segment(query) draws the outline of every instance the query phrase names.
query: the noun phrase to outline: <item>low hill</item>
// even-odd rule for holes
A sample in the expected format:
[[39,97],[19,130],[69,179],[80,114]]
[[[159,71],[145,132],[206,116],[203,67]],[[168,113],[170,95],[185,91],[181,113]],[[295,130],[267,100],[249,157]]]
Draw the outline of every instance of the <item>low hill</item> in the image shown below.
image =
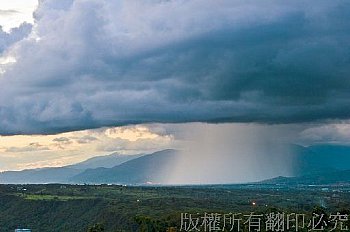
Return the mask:
[[61,167],[57,168],[50,168],[32,169],[20,171],[9,171],[0,173],[0,183],[5,184],[30,184],[53,183],[66,183],[69,178],[82,172],[82,170],[74,169],[72,168]]
[[350,186],[350,170],[345,170],[343,171],[330,171],[320,172],[316,174],[312,174],[298,177],[282,177],[282,176],[267,180],[258,183],[263,184],[269,184],[290,185],[328,185],[345,184],[349,184]]

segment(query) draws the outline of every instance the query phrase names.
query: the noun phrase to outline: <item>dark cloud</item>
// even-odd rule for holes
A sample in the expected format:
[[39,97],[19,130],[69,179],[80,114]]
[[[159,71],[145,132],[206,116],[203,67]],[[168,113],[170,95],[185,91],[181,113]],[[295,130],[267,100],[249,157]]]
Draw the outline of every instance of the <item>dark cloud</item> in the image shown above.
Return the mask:
[[16,55],[18,61],[0,78],[0,133],[48,133],[103,126],[150,122],[246,122],[279,123],[304,122],[333,119],[348,119],[350,115],[350,81],[348,75],[350,71],[350,15],[350,3],[342,1],[291,1],[287,2],[271,1],[198,1],[117,1],[59,1],[43,0],[35,14],[37,24],[35,31],[39,38],[18,42],[11,52]]

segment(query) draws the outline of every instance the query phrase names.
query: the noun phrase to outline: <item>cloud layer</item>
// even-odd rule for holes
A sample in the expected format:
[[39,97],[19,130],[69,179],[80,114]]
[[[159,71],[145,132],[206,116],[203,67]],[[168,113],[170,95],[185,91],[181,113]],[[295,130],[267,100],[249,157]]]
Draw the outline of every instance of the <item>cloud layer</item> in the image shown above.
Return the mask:
[[[29,35],[32,29],[32,25],[27,23],[24,23],[19,26],[20,27],[14,28],[9,32],[5,32],[0,25],[0,54],[3,52],[12,45],[17,42],[20,41]],[[1,10],[0,13],[1,15]]]
[[111,125],[121,125],[130,123],[203,121],[208,122],[255,122],[272,123],[303,122],[328,119],[346,119],[350,117],[350,83],[348,75],[350,71],[350,15],[350,3],[342,1],[260,1],[195,0],[151,1],[64,0],[60,1],[46,0],[41,2],[35,13],[35,24],[31,36],[13,45],[6,52],[18,61],[6,67],[6,72],[0,76],[0,134],[23,133],[48,133]]
[[126,155],[143,153],[148,154],[160,150],[170,148],[176,145],[174,136],[170,134],[162,127],[158,125],[136,125],[131,126],[103,128],[62,133],[53,135],[26,135],[0,136],[0,171],[7,170],[16,170],[54,166],[63,166],[79,162],[95,156],[110,154],[115,152]]

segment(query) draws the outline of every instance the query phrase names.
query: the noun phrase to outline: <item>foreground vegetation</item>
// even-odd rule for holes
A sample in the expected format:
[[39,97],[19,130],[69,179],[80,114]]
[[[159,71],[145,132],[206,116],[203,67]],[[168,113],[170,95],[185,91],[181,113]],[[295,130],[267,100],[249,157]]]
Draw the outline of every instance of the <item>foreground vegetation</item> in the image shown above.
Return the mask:
[[212,213],[248,213],[287,212],[310,213],[316,209],[322,210],[326,213],[337,212],[347,212],[350,205],[350,193],[343,189],[314,188],[302,189],[280,189],[239,186],[173,187],[132,187],[112,185],[101,185],[97,186],[87,185],[0,185],[0,231],[13,231],[17,228],[29,228],[33,231],[61,231],[78,232],[97,231],[180,231],[181,213],[197,214]]

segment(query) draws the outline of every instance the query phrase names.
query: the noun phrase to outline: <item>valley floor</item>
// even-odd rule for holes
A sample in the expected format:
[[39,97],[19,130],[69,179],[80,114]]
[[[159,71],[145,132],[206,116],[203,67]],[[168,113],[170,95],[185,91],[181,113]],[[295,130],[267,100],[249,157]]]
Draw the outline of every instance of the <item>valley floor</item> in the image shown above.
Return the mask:
[[[108,185],[70,185],[53,184],[49,185],[0,185],[0,232],[13,231],[17,228],[30,228],[33,232],[40,231],[59,232],[66,231],[70,232],[91,231],[189,231],[188,217],[198,217],[202,220],[205,215],[216,215],[218,219],[223,220],[224,215],[235,214],[247,215],[251,213],[263,215],[263,220],[270,212],[290,214],[295,213],[310,215],[314,212],[322,212],[328,215],[339,212],[346,215],[350,206],[350,192],[347,188],[329,186],[301,188],[274,188],[262,185],[227,185],[217,186],[147,187]],[[201,227],[201,231],[209,231],[209,228]],[[225,227],[227,232],[232,228]],[[223,226],[222,220],[219,226]],[[242,220],[242,224],[246,219]]]

